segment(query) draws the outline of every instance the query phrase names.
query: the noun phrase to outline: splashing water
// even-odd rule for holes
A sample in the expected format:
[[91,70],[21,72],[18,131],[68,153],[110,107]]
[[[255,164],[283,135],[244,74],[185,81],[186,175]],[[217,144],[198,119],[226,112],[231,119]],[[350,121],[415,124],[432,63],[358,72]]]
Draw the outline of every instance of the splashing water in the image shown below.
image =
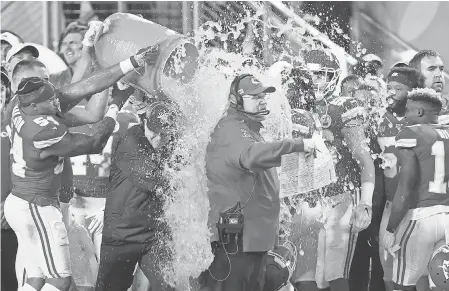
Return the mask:
[[[256,5],[256,13],[245,11],[246,15],[236,24],[226,26],[222,23],[207,22],[195,34],[196,45],[199,49],[199,64],[196,74],[186,85],[168,77],[163,80],[165,92],[178,105],[184,116],[181,136],[178,141],[173,154],[174,158],[170,161],[171,167],[166,167],[165,173],[169,183],[169,191],[163,193],[165,200],[163,218],[170,228],[172,238],[166,242],[171,258],[163,268],[163,274],[166,281],[180,290],[190,290],[189,279],[198,277],[211,263],[213,259],[210,244],[210,231],[207,227],[209,207],[207,183],[205,168],[207,146],[214,128],[227,109],[230,85],[236,74],[251,73],[265,85],[275,86],[278,90],[267,99],[270,114],[264,122],[264,128],[262,133],[266,140],[277,140],[290,137],[292,130],[290,108],[286,97],[287,85],[282,83],[280,78],[269,77],[253,55],[248,54],[248,49],[242,46],[239,50],[231,52],[226,51],[230,39],[235,40],[241,36],[245,27],[252,29],[252,35],[260,41],[267,41],[267,36],[260,33],[260,24],[268,29],[277,29],[277,38],[286,34],[293,35],[298,43],[309,46],[315,44],[303,28],[294,26],[291,21],[284,25],[274,25],[269,21],[263,22],[259,19],[266,13],[262,5]],[[273,50],[273,61],[285,59],[300,62],[299,52],[289,48],[290,41],[286,40],[281,49]],[[299,204],[298,199],[281,203],[281,227],[287,235],[291,216],[290,210]],[[208,42],[219,39],[224,49],[206,47]],[[179,73],[182,69],[181,62],[175,60],[175,72]],[[271,39],[268,50],[276,44]],[[174,58],[184,56],[182,52]]]

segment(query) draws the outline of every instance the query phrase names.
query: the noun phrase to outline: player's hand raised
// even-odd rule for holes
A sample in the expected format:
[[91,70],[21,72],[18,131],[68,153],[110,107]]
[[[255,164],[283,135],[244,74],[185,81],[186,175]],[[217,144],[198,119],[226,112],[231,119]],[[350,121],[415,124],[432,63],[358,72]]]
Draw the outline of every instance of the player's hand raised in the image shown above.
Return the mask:
[[354,208],[350,221],[351,226],[352,224],[352,228],[353,232],[357,233],[363,230],[364,230],[370,225],[372,216],[372,209],[370,206],[363,204],[359,205],[358,205]]

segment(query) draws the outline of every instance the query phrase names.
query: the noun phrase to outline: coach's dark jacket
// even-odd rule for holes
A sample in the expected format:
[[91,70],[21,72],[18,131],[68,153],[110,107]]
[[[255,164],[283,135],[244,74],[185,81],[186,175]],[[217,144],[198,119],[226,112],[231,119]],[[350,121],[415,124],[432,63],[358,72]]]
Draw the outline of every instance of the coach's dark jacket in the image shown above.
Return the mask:
[[162,216],[163,201],[156,195],[156,189],[162,182],[162,163],[160,158],[145,136],[143,125],[133,125],[122,136],[118,136],[117,141],[113,143],[110,179],[110,187],[106,203],[104,215],[103,243],[112,244],[135,243],[143,243],[150,242],[155,239],[155,234],[162,230],[162,226],[158,219]]
[[301,139],[294,140],[286,139],[281,141],[265,142],[260,133],[261,123],[252,119],[247,115],[231,107],[223,118],[219,122],[212,133],[210,142],[207,148],[207,156],[206,169],[209,189],[208,194],[210,206],[208,225],[213,234],[211,241],[219,240],[216,225],[220,213],[231,208],[239,201],[243,207],[247,200],[248,202],[242,211],[244,216],[243,241],[243,252],[261,252],[271,250],[276,243],[278,235],[280,204],[278,175],[275,167],[279,167],[281,163],[281,155],[303,151],[304,147]]

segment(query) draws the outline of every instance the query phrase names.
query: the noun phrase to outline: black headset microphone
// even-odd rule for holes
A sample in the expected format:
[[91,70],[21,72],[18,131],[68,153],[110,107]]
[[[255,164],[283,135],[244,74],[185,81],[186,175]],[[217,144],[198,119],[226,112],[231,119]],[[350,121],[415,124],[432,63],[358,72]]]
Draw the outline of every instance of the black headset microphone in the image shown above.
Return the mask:
[[243,113],[255,116],[258,115],[267,115],[271,112],[269,110],[265,110],[256,112],[248,112],[244,110],[243,109],[243,96],[239,93],[237,89],[240,82],[240,81],[246,77],[252,76],[254,75],[248,74],[243,74],[234,79],[234,80],[231,84],[231,94],[234,95],[235,99],[235,104],[231,99],[231,104],[233,104],[235,109]]

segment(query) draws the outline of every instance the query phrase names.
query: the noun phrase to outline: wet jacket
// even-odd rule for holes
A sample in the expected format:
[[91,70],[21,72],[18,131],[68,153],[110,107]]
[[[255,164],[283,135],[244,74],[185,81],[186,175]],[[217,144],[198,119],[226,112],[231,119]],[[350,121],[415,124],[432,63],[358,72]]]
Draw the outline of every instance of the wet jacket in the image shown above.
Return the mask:
[[275,167],[279,167],[281,163],[281,155],[303,151],[303,143],[301,139],[270,142],[265,142],[260,133],[261,123],[250,118],[245,114],[229,107],[226,115],[219,122],[212,133],[210,142],[207,148],[207,156],[206,169],[208,181],[210,208],[208,225],[213,233],[212,241],[218,241],[218,233],[216,225],[219,218],[219,214],[231,208],[238,202],[243,206],[248,201],[242,211],[244,216],[243,239],[243,252],[267,251],[272,249],[278,237],[280,207],[279,186],[278,174]]
[[163,202],[156,193],[156,188],[161,182],[162,164],[156,152],[145,136],[143,125],[133,125],[112,145],[111,163],[109,183],[110,188],[106,201],[104,216],[103,243],[113,244],[136,243],[149,243],[155,239],[155,235],[162,227],[159,219],[162,214]]

